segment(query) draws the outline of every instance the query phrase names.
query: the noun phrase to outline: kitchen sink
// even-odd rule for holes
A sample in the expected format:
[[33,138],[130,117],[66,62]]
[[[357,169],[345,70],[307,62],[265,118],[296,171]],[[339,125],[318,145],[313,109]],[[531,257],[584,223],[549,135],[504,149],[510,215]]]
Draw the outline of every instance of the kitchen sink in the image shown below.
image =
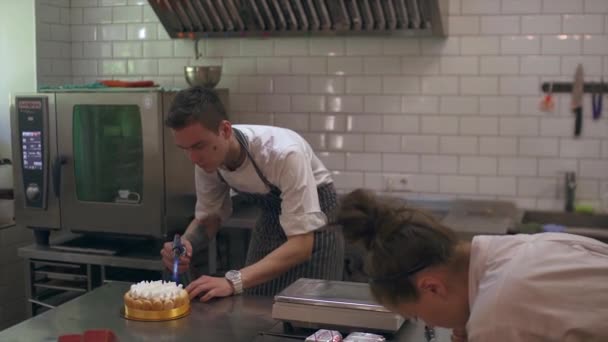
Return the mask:
[[573,228],[578,227],[583,228],[599,228],[608,229],[608,214],[589,214],[569,212],[537,211],[531,210],[529,211],[525,211],[522,219],[522,223],[556,224],[557,224]]
[[569,212],[528,210],[523,213],[520,227],[515,232],[521,232],[525,229],[537,229],[544,225],[553,224],[563,226],[563,232],[591,237],[608,243],[608,214],[590,214]]

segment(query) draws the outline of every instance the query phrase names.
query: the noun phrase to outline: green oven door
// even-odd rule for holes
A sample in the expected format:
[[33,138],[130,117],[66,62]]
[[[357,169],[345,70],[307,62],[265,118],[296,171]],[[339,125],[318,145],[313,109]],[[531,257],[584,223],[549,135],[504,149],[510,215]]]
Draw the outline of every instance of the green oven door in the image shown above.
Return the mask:
[[81,104],[73,106],[73,118],[72,133],[74,160],[74,177],[76,189],[76,196],[78,201],[139,204],[144,196],[143,189],[143,144],[141,114],[139,106],[135,105],[102,105]]

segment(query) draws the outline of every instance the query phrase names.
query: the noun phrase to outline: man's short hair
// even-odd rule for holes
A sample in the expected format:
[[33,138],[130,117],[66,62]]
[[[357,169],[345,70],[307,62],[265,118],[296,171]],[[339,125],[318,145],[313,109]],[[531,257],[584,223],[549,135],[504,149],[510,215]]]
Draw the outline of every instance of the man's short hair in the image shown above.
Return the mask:
[[182,90],[178,92],[170,107],[168,115],[165,121],[166,126],[173,129],[181,129],[197,121],[210,131],[217,132],[221,121],[228,119],[224,106],[216,93],[212,90],[197,86]]

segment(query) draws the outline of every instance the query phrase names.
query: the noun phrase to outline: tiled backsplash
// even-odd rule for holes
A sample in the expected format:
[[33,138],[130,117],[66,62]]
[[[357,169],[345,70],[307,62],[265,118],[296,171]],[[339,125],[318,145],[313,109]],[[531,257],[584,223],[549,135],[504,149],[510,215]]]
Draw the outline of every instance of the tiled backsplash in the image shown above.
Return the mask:
[[70,10],[70,0],[54,0],[52,1],[36,1],[36,33],[37,47],[36,45],[38,85],[54,85],[72,83],[72,74]]
[[211,39],[201,42],[202,59],[195,60],[192,41],[170,40],[146,0],[68,0],[62,1],[38,1],[40,84],[82,83],[104,78],[131,80],[152,79],[167,87],[184,87],[183,66],[191,64],[222,64],[224,69],[220,87],[229,88],[233,119],[242,123],[272,124],[291,128],[303,134],[335,174],[336,184],[342,191],[364,186],[385,192],[389,186],[404,196],[431,198],[471,197],[510,199],[525,207],[562,209],[563,171],[576,171],[579,179],[577,198],[600,208],[602,195],[608,192],[608,110],[600,121],[592,121],[590,98],[586,96],[583,135],[578,140],[572,137],[574,121],[570,111],[570,95],[559,95],[554,113],[539,113],[540,82],[550,80],[572,80],[577,63],[583,63],[588,80],[599,80],[601,75],[608,76],[608,0],[450,0],[449,38],[375,38],[355,37],[333,38],[239,38]]

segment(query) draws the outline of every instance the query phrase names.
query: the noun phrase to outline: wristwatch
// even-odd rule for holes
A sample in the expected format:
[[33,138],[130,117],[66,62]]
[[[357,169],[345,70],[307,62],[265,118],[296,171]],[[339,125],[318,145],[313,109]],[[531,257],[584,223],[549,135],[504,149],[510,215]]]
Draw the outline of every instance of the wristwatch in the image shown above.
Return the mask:
[[234,294],[237,295],[242,293],[243,291],[243,287],[242,283],[241,272],[237,270],[230,270],[225,274],[225,278],[229,281],[232,286],[234,290]]

